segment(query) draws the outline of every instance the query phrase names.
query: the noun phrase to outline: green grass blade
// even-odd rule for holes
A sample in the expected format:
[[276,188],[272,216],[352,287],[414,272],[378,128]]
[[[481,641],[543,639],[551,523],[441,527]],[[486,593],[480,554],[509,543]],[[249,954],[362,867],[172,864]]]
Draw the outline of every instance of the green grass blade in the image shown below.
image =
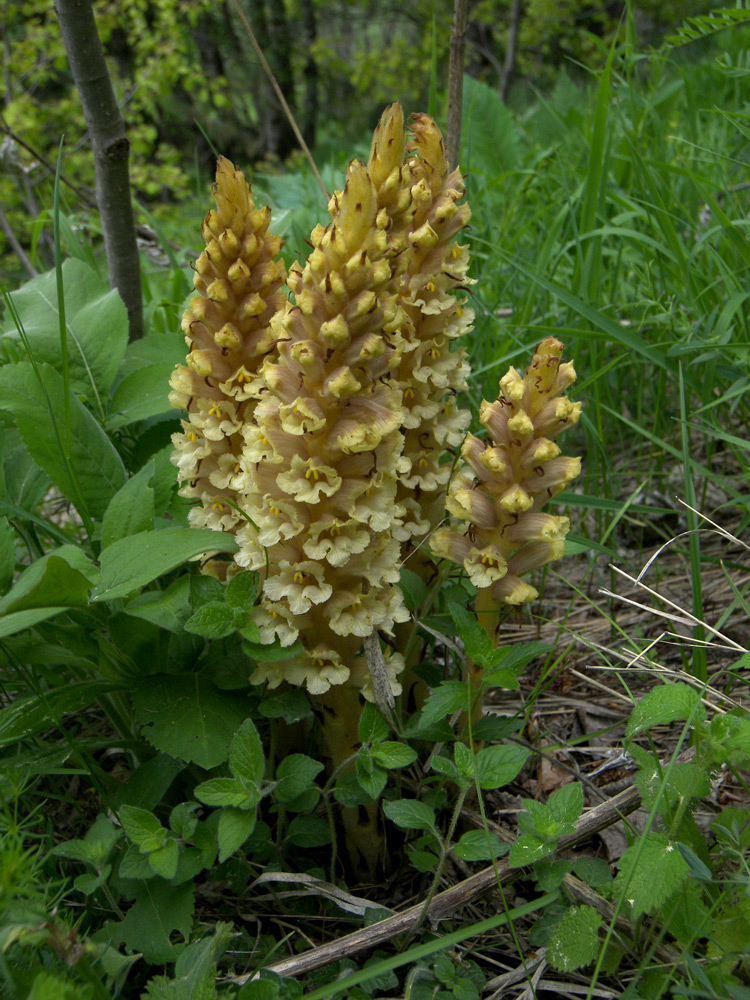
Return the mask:
[[[702,596],[702,582],[699,519],[692,508],[697,508],[697,502],[694,479],[692,474],[693,464],[688,415],[688,407],[683,376],[683,365],[679,363],[679,390],[681,421],[681,433],[684,499],[689,506],[686,511],[686,515],[689,533],[689,548],[693,615],[702,621],[704,612]],[[701,625],[693,628],[693,637],[697,641],[693,653],[691,673],[703,682],[707,680],[706,650],[700,644],[705,641],[706,633]]]

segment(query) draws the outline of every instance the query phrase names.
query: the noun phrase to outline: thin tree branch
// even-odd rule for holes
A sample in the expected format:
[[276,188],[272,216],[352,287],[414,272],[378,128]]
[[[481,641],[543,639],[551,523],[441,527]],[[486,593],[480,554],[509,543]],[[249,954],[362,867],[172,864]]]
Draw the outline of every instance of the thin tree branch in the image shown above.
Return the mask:
[[55,7],[67,56],[80,99],[91,138],[95,164],[97,201],[102,221],[110,285],[120,293],[128,312],[130,341],[143,337],[143,311],[140,267],[130,189],[128,163],[130,146],[122,116],[116,101],[96,26],[91,0],[55,0]]
[[308,160],[318,183],[327,201],[331,198],[326,189],[308,146],[298,126],[275,76],[268,63],[247,18],[236,0],[230,0],[245,29],[266,74],[271,83],[288,119],[297,140]]
[[458,167],[461,133],[464,55],[468,0],[455,0],[454,19],[450,44],[448,116],[447,127],[447,159],[452,170]]
[[26,253],[23,247],[17,238],[2,208],[0,208],[0,225],[11,247],[30,276],[34,277],[39,273]]
[[506,102],[515,65],[522,9],[522,0],[513,0],[511,9],[508,39],[500,83],[500,98]]

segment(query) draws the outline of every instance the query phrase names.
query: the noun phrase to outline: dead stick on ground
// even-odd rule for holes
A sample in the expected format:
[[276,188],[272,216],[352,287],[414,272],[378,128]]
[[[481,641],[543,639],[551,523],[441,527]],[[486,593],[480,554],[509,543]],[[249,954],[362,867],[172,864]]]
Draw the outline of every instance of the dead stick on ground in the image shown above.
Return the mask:
[[[490,866],[434,897],[425,914],[424,901],[378,923],[325,944],[302,954],[275,963],[265,968],[282,976],[297,976],[361,951],[372,948],[408,931],[425,915],[432,921],[446,918],[460,908],[492,888],[510,881],[522,873],[524,869],[511,868],[506,861],[499,861],[496,866]],[[596,833],[610,826],[639,807],[641,803],[641,795],[634,785],[584,814],[576,825],[576,833],[561,840],[557,850],[561,852],[575,847]],[[240,977],[232,977],[231,982],[241,985],[253,978],[254,972]]]
[[327,201],[331,199],[327,191],[312,156],[311,152],[298,127],[295,119],[273,72],[270,67],[252,29],[248,20],[236,0],[231,0],[233,6],[245,29],[266,74],[281,104],[296,138],[305,154],[310,164],[319,185]]

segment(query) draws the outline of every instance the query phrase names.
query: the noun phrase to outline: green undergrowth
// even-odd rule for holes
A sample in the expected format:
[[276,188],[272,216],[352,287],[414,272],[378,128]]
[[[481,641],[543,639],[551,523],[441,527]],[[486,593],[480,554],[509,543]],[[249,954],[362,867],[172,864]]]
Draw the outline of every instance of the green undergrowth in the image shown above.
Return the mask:
[[[598,650],[623,701],[620,738],[646,813],[639,827],[620,817],[628,847],[612,866],[592,839],[569,848],[585,809],[599,802],[579,772],[549,795],[538,794],[539,751],[561,750],[561,738],[538,708],[574,653],[562,624],[556,645],[546,639],[493,649],[469,608],[474,595],[466,580],[448,576],[430,590],[406,567],[401,584],[425,649],[418,672],[428,692],[422,708],[386,719],[371,705],[363,712],[352,770],[325,775],[308,698],[298,689],[263,691],[249,685],[253,661],[283,659],[291,650],[263,644],[249,616],[259,581],[247,572],[225,585],[198,572],[204,553],[234,550],[233,538],[190,528],[169,458],[176,419],[167,401],[169,375],[186,354],[178,320],[190,287],[189,257],[202,212],[157,223],[164,259],[144,258],[147,337],[128,345],[126,309],[102,279],[102,263],[60,207],[50,213],[65,251],[56,269],[6,294],[0,357],[0,996],[21,1000],[106,998],[280,1000],[401,996],[416,1000],[476,1000],[508,968],[533,978],[532,951],[544,948],[545,976],[632,998],[750,996],[750,852],[750,719],[745,711],[747,587],[736,548],[723,563],[734,597],[711,627],[740,636],[729,640],[704,625],[704,576],[720,559],[706,545],[704,514],[741,537],[747,523],[750,257],[747,174],[750,28],[735,27],[696,62],[678,46],[645,60],[631,47],[626,23],[621,46],[602,56],[602,70],[585,90],[563,75],[551,95],[515,115],[484,85],[466,78],[462,163],[468,171],[476,324],[470,348],[474,373],[466,402],[475,412],[511,363],[524,368],[538,340],[554,333],[576,364],[585,413],[570,452],[583,454],[582,489],[555,498],[575,523],[560,574],[550,573],[530,617],[541,626],[562,603],[610,618],[613,643],[635,655],[649,645],[648,617],[633,631],[619,629],[617,603],[591,596],[614,581],[606,565],[637,553],[628,566],[637,573],[649,547],[670,539],[688,585],[683,678],[664,676],[646,687],[613,650]],[[386,920],[407,902],[429,903],[449,884],[495,864],[493,903],[449,911],[438,925],[424,913],[405,932],[295,977],[280,977],[272,965],[313,945]],[[267,195],[291,260],[326,207],[306,172],[254,179],[258,200]],[[343,850],[338,810],[381,804],[391,863],[379,884],[358,884]],[[499,694],[501,709],[474,722],[464,657],[483,667],[485,693]],[[492,822],[501,795],[519,809],[510,826]],[[731,780],[736,800],[727,806],[711,792],[719,778]],[[305,752],[285,752],[290,732],[302,732]],[[690,29],[708,36],[717,25],[705,18]],[[322,175],[331,190],[341,173],[331,164]]]

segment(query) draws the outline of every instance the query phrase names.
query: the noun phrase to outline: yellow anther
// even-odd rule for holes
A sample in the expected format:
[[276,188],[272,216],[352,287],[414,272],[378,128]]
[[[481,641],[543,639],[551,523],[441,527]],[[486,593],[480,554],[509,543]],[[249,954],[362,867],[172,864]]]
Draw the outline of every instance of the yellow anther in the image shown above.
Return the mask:
[[197,436],[195,432],[191,431],[189,431],[186,436],[189,441],[193,442],[197,442]]
[[240,473],[241,469],[240,464],[238,463],[234,465],[233,473],[236,475]]
[[463,308],[459,306],[456,311],[456,314],[458,318],[462,317],[464,312]]
[[313,468],[309,468],[305,474],[305,478],[309,480],[309,479],[313,478],[316,482],[319,478],[319,473],[317,469]]
[[448,404],[444,407],[443,412],[445,416],[448,416],[452,414],[454,410],[454,407],[450,404]]
[[271,506],[270,509],[270,513],[277,518],[281,516],[281,513],[279,508],[275,506]]
[[213,406],[208,410],[208,415],[215,415],[218,417],[222,417],[222,412],[219,406]]
[[419,459],[418,466],[420,468],[426,468],[429,464],[427,459],[423,457]]
[[212,509],[218,511],[223,511],[224,509],[224,505],[218,502],[216,502],[212,504]]
[[265,436],[261,434],[260,440],[263,445],[267,446],[269,445],[269,441],[268,440]]
[[482,560],[481,559],[483,565],[491,566],[495,566],[495,561],[492,556],[487,555],[483,555]]
[[441,356],[441,351],[436,348],[432,348],[430,351],[430,356],[433,361],[439,359]]
[[341,527],[337,524],[333,524],[329,530],[329,534],[333,537],[337,536],[341,534]]
[[304,574],[300,571],[297,571],[294,575],[293,579],[296,584],[303,584],[305,580]]
[[436,291],[433,281],[428,281],[425,286],[425,290],[431,293]]
[[454,245],[451,250],[451,255],[453,259],[457,259],[459,256],[459,252],[458,247]]
[[271,608],[270,614],[271,612],[271,616],[275,619],[279,617],[279,613],[272,609]]
[[404,390],[403,397],[405,399],[409,399],[415,397],[416,394],[412,388],[409,387]]
[[250,375],[242,372],[237,375],[236,381],[240,383],[250,381]]

